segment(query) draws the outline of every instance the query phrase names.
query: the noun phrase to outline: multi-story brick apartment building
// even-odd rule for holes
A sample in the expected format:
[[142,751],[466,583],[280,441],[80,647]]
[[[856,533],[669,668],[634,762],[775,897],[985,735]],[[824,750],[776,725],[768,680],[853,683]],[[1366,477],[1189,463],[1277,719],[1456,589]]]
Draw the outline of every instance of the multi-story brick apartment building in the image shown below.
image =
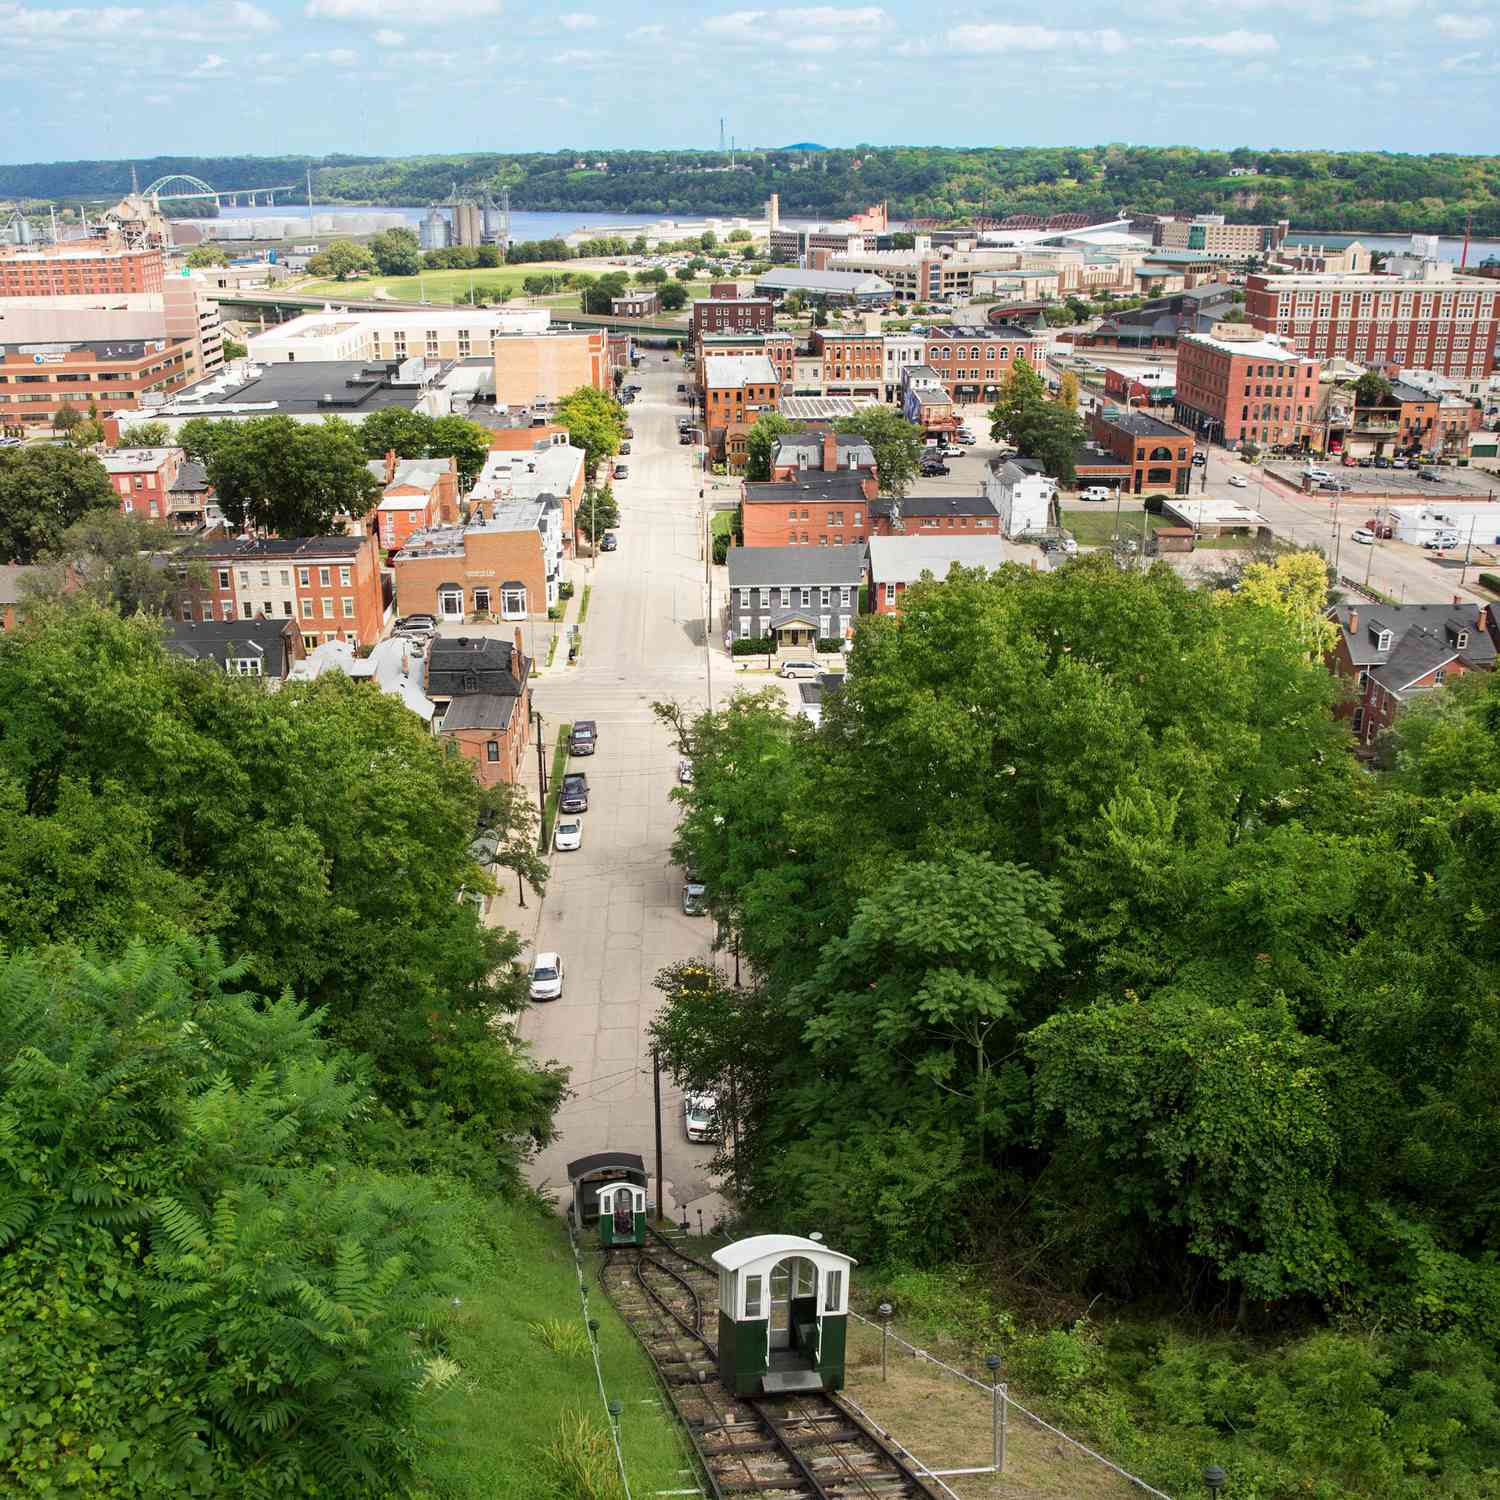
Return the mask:
[[1403,705],[1439,690],[1445,682],[1474,670],[1494,670],[1498,651],[1490,630],[1490,608],[1455,597],[1451,604],[1367,605],[1336,605],[1328,613],[1338,627],[1338,637],[1327,657],[1328,669],[1351,685],[1352,695],[1336,711],[1348,720],[1358,754],[1373,755],[1378,736],[1393,723]]
[[1262,255],[1280,248],[1290,229],[1289,221],[1282,220],[1273,225],[1247,225],[1226,223],[1223,215],[1203,214],[1190,219],[1162,218],[1152,228],[1152,245],[1170,248],[1247,255]]
[[384,622],[384,604],[376,543],[373,537],[334,537],[209,541],[196,546],[185,555],[185,561],[202,570],[202,582],[185,580],[176,602],[181,620],[295,619],[308,649],[333,639],[368,646],[381,638]]
[[486,637],[436,637],[430,645],[426,666],[425,692],[434,707],[433,732],[454,745],[470,763],[481,786],[520,780],[531,726],[530,679],[532,662],[523,652],[519,626],[513,643]]
[[774,304],[769,298],[747,297],[721,298],[711,297],[695,301],[692,306],[691,338],[695,342],[707,334],[770,332],[774,324]]
[[1041,365],[1043,345],[1039,336],[1018,324],[967,328],[950,325],[926,330],[923,364],[939,376],[953,400],[960,403],[990,400],[997,396],[1016,358],[1024,357],[1034,366]]
[[151,520],[164,520],[172,515],[172,492],[185,458],[183,450],[175,447],[113,450],[102,455],[101,460],[112,485],[120,496],[120,509],[123,514]]
[[383,485],[382,495],[366,525],[377,533],[380,547],[387,552],[399,550],[414,533],[436,524],[455,524],[458,519],[458,472],[455,458],[420,459],[399,459],[393,450],[382,459],[369,461],[367,467]]
[[708,445],[717,457],[724,458],[730,430],[751,426],[762,411],[778,411],[781,392],[781,381],[775,366],[763,356],[722,356],[706,360],[704,367],[704,414]]
[[1406,274],[1356,275],[1325,274],[1249,275],[1246,284],[1246,313],[1256,328],[1289,342],[1300,352],[1325,361],[1335,357],[1394,372],[1405,364],[1460,379],[1490,372],[1500,328],[1500,288],[1481,278],[1457,274],[1449,263],[1429,260],[1406,264]]
[[1183,495],[1188,493],[1195,442],[1190,432],[1139,412],[1108,407],[1089,411],[1087,422],[1089,439],[1121,464],[1130,466],[1124,485],[1132,493],[1166,492]]
[[1180,338],[1172,407],[1177,420],[1209,441],[1234,446],[1245,440],[1260,445],[1307,445],[1318,435],[1318,447],[1321,361],[1298,351],[1278,338],[1229,339],[1194,333]]
[[414,535],[393,559],[397,608],[400,614],[429,613],[442,620],[460,621],[475,616],[514,620],[543,616],[557,600],[562,550],[560,504],[549,498],[492,504],[484,519],[465,526],[434,527]]
[[882,399],[885,387],[884,338],[878,331],[852,331],[821,329],[813,332],[811,338],[812,350],[820,357],[823,394],[834,395],[868,396],[876,400]]
[[719,357],[762,356],[770,360],[781,383],[786,386],[793,380],[797,350],[796,340],[790,332],[767,332],[763,333],[733,333],[705,334],[694,341],[696,382],[700,391],[706,388],[706,368],[709,360]]
[[0,252],[0,297],[117,294],[162,291],[164,263],[162,250],[157,246],[128,247],[123,243],[64,243],[56,245],[7,248]]

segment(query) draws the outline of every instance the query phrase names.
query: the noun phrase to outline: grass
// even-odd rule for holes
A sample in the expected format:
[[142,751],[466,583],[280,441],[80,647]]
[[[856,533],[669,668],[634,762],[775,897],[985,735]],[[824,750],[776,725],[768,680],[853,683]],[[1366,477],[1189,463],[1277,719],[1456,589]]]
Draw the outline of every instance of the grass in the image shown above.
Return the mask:
[[538,263],[494,268],[424,271],[418,276],[374,276],[346,281],[324,280],[302,284],[287,290],[310,296],[336,299],[368,299],[381,292],[396,300],[419,300],[425,295],[428,300],[440,303],[460,303],[468,300],[470,286],[510,287],[515,295],[521,296],[524,281],[529,276],[580,270],[597,275],[596,269],[572,263]]
[[712,512],[710,521],[711,535],[715,537],[732,535],[734,522],[734,510]]
[[577,623],[580,627],[586,620],[590,603],[592,585],[585,585],[581,598]]
[[[1062,525],[1071,532],[1080,545],[1095,546],[1107,546],[1116,534],[1117,526],[1115,506],[1101,503],[1096,509],[1084,510],[1067,509],[1062,514]],[[1141,540],[1143,520],[1146,536],[1173,523],[1165,517],[1141,511],[1121,510],[1118,520],[1118,530],[1127,538]]]
[[551,836],[561,792],[562,778],[566,769],[571,722],[561,722],[556,727],[557,737],[552,758],[551,775],[539,831],[539,851],[544,854],[549,851]]
[[[449,1352],[458,1373],[431,1401],[436,1437],[423,1454],[419,1488],[436,1500],[530,1500],[553,1495],[614,1497],[620,1493],[618,1474],[585,1334],[572,1253],[561,1222],[526,1205],[496,1200],[491,1237],[498,1247],[462,1295]],[[639,1345],[597,1288],[589,1257],[584,1258],[590,1317],[596,1317],[606,1395],[623,1403],[620,1432],[632,1493],[640,1497],[687,1486],[687,1459],[670,1413],[660,1405],[654,1375]]]

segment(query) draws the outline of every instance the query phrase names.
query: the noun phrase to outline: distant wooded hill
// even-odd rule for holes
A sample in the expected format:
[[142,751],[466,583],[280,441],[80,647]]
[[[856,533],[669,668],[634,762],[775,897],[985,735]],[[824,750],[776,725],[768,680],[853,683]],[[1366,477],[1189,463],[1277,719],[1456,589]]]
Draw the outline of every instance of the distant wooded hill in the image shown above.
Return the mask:
[[[898,217],[1130,209],[1143,212],[1223,212],[1231,221],[1262,222],[1284,217],[1307,229],[1461,232],[1469,213],[1476,234],[1500,234],[1500,156],[1409,156],[1372,152],[1207,150],[1109,145],[1077,148],[973,148],[922,147],[741,151],[733,159],[711,152],[568,150],[545,154],[484,153],[400,158],[171,157],[135,163],[142,184],[168,172],[188,172],[218,187],[248,187],[300,180],[310,164],[319,199],[418,205],[445,196],[453,185],[475,193],[508,187],[514,208],[553,211],[685,214],[758,212],[770,191],[779,192],[783,213],[794,216],[837,215],[884,198]],[[55,163],[0,167],[0,197],[62,198],[118,194],[130,185],[129,161]]]

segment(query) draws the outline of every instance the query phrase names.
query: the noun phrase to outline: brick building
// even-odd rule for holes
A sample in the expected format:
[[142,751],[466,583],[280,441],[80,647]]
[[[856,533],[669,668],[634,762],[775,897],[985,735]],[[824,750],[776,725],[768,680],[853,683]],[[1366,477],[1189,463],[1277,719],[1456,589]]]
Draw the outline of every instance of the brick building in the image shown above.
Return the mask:
[[696,381],[700,391],[706,387],[706,370],[709,361],[715,358],[763,356],[769,359],[782,385],[788,385],[794,378],[796,355],[796,341],[791,333],[766,332],[762,333],[739,333],[705,334],[694,341]]
[[617,317],[643,318],[653,316],[661,311],[658,292],[653,288],[631,289],[623,296],[611,298],[611,315]]
[[602,391],[610,391],[613,385],[606,329],[561,329],[538,333],[496,333],[493,338],[495,404],[513,406],[555,403],[581,387],[589,386]]
[[774,324],[774,303],[768,298],[722,298],[716,296],[695,301],[692,306],[691,337],[695,343],[706,334],[770,332]]
[[773,440],[770,457],[770,478],[774,483],[800,479],[810,472],[858,471],[869,483],[873,494],[876,462],[874,452],[867,440],[857,434],[840,434],[826,428],[785,434]]
[[1190,219],[1162,218],[1152,228],[1152,245],[1170,248],[1247,256],[1263,255],[1280,248],[1290,229],[1289,221],[1283,220],[1272,225],[1227,224],[1223,215],[1203,214]]
[[554,497],[561,507],[561,542],[564,556],[573,556],[578,512],[586,490],[585,450],[570,445],[566,429],[556,428],[526,448],[502,449],[491,452],[469,495],[473,517],[482,519],[493,513],[493,504]]
[[184,559],[202,568],[206,578],[200,583],[185,582],[176,600],[181,620],[294,619],[309,650],[330,639],[369,646],[379,639],[384,629],[384,600],[374,537],[335,537],[210,541],[193,547]]
[[399,614],[428,613],[441,620],[459,621],[476,616],[515,620],[545,616],[550,606],[557,602],[561,552],[561,512],[559,503],[549,499],[492,503],[485,519],[466,526],[434,527],[414,535],[394,558],[396,603]]
[[774,365],[763,356],[725,356],[712,358],[705,363],[704,415],[709,449],[721,460],[727,457],[731,429],[736,429],[740,438],[761,412],[779,410],[781,382]]
[[996,398],[1015,360],[1023,356],[1035,367],[1042,365],[1042,341],[1035,333],[1017,324],[988,326],[982,329],[951,326],[927,329],[922,363],[939,377],[956,403],[988,401]]
[[1500,328],[1500,288],[1483,279],[1455,273],[1450,263],[1426,261],[1402,275],[1295,274],[1274,276],[1252,275],[1246,279],[1246,312],[1254,325],[1268,335],[1277,335],[1300,351],[1323,362],[1336,357],[1392,372],[1406,365],[1461,379],[1490,372]]
[[382,495],[366,528],[376,531],[381,548],[387,552],[399,550],[413,534],[430,526],[455,524],[458,520],[458,472],[455,458],[401,459],[392,450],[382,459],[369,461],[367,468],[383,483]]
[[275,686],[285,680],[293,665],[306,657],[306,649],[297,620],[259,618],[251,620],[173,621],[166,642],[167,650],[186,659],[209,663],[228,675],[264,678]]
[[1005,542],[994,532],[966,537],[933,536],[877,536],[868,545],[869,610],[873,613],[898,614],[905,591],[927,574],[939,582],[947,578],[953,566],[997,570],[1008,560]]
[[1490,607],[1455,598],[1451,604],[1334,606],[1329,613],[1338,627],[1338,638],[1327,659],[1330,671],[1351,684],[1351,697],[1336,712],[1349,722],[1358,755],[1373,755],[1378,735],[1389,728],[1405,703],[1431,694],[1449,680],[1473,670],[1493,670],[1498,652],[1491,634]]
[[183,450],[176,447],[114,450],[101,455],[101,460],[112,485],[120,496],[120,510],[124,514],[151,520],[166,520],[173,514],[172,493],[185,457]]
[[1110,407],[1089,411],[1087,425],[1089,439],[1121,465],[1130,466],[1125,479],[1126,488],[1135,495],[1164,491],[1185,496],[1190,482],[1195,441],[1188,431],[1139,412]]
[[17,247],[0,251],[0,297],[19,297],[160,292],[163,286],[164,252],[157,246],[127,247],[122,242],[113,244],[65,243],[57,245]]
[[822,393],[828,395],[868,396],[875,400],[883,398],[885,382],[884,337],[879,332],[820,329],[811,334],[811,348],[821,361]]
[[1276,339],[1226,339],[1195,333],[1180,339],[1173,399],[1176,419],[1211,442],[1234,446],[1245,440],[1261,445],[1308,445],[1318,431],[1321,363]]
[[874,529],[875,483],[870,471],[844,470],[831,472],[804,472],[795,479],[773,483],[746,483],[742,493],[743,548],[842,545],[863,542]]
[[522,650],[521,632],[517,627],[513,644],[488,637],[437,637],[431,643],[427,659],[425,693],[434,706],[433,732],[453,745],[469,761],[481,786],[516,782],[522,777],[531,724],[530,680],[532,663]]

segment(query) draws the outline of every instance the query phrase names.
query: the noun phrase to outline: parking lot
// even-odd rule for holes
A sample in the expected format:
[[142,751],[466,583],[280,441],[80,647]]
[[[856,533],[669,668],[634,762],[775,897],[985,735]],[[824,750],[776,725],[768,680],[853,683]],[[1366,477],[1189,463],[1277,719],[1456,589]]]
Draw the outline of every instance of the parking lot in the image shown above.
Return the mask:
[[[1484,472],[1448,467],[1425,466],[1422,470],[1402,469],[1382,469],[1342,466],[1335,461],[1321,464],[1339,483],[1348,487],[1345,492],[1385,500],[1418,501],[1457,496],[1469,500],[1493,498],[1496,488],[1493,475]],[[1302,462],[1276,462],[1265,466],[1266,472],[1287,485],[1300,489],[1304,480],[1306,464]],[[1423,472],[1433,475],[1431,480],[1421,478]]]

